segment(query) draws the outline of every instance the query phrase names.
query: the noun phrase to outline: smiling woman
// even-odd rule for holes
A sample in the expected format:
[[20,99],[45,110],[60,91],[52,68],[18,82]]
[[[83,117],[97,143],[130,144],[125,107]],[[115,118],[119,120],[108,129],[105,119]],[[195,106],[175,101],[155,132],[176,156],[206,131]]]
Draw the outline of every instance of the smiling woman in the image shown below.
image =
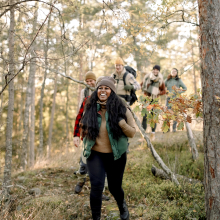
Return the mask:
[[103,77],[101,81],[97,85],[97,89],[88,100],[88,102],[85,107],[85,112],[82,121],[82,132],[84,137],[83,141],[84,155],[87,159],[88,170],[91,184],[90,203],[93,219],[97,220],[101,218],[101,210],[102,198],[101,200],[102,192],[104,187],[105,173],[107,174],[108,186],[111,193],[114,197],[119,207],[121,219],[125,220],[129,219],[129,213],[124,198],[124,192],[122,188],[122,181],[127,157],[126,152],[128,144],[128,137],[133,137],[136,131],[135,128],[132,115],[130,111],[126,106],[125,102],[118,96],[116,95],[115,80],[111,77]]

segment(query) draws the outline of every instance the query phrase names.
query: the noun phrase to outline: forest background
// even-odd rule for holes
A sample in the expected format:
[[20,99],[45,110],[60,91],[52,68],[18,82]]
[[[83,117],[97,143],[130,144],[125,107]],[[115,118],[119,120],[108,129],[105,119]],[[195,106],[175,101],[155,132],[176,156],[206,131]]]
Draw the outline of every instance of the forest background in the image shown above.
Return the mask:
[[[137,70],[138,75],[137,80],[141,82],[145,74],[150,72],[155,64],[160,65],[164,80],[173,68],[177,68],[182,79],[188,88],[186,94],[196,94],[201,85],[198,30],[199,23],[198,18],[198,1],[144,1],[140,0],[132,1],[85,1],[15,1],[11,0],[0,2],[0,23],[1,27],[0,44],[1,49],[0,64],[1,73],[0,74],[1,94],[0,109],[1,173],[4,173],[5,159],[5,154],[8,142],[7,129],[8,117],[13,118],[11,130],[12,162],[12,172],[18,172],[50,164],[57,155],[75,151],[72,140],[72,134],[76,115],[78,111],[79,94],[83,86],[67,79],[60,74],[69,76],[83,82],[86,71],[91,70],[98,76],[109,75],[114,72],[114,59],[119,56],[130,66]],[[9,116],[10,92],[12,88],[6,89],[11,76],[16,76],[13,80],[13,117]],[[10,33],[13,37],[14,49],[13,60],[10,55]],[[10,4],[17,4],[14,8],[14,27],[11,19],[12,9],[6,5]],[[192,128],[202,130],[201,122],[199,126],[195,124]],[[159,100],[164,104],[166,95]],[[9,74],[13,68],[13,74]],[[142,95],[139,90],[138,96]],[[203,179],[203,175],[198,178]]]

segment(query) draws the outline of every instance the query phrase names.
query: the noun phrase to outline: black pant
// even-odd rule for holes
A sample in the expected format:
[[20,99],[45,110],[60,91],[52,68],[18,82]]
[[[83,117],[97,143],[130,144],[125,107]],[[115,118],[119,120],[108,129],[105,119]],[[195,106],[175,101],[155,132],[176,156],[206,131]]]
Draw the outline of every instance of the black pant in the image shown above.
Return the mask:
[[[147,115],[146,113],[143,117],[142,126],[146,132],[147,126]],[[154,132],[155,132],[157,126],[155,122],[155,125],[152,129],[151,127],[153,133]],[[155,114],[153,112],[153,108],[151,111],[151,115]],[[150,102],[150,104],[152,104],[154,100],[152,99]]]
[[125,167],[127,158],[127,156],[125,152],[118,160],[114,160],[114,158],[113,153],[102,153],[94,151],[91,151],[91,154],[87,160],[87,163],[90,180],[91,183],[90,202],[91,209],[93,214],[97,214],[101,213],[102,198],[102,194],[104,187],[105,177],[105,173],[107,174],[108,186],[109,190],[114,197],[118,205],[122,205],[124,198],[124,192],[122,188],[122,181]]
[[[143,117],[142,126],[144,129],[145,131],[147,128],[147,116],[146,113]],[[157,124],[156,126],[156,122],[155,125],[152,129],[151,127],[153,133],[154,132],[155,132]],[[150,113],[153,115],[153,112]]]

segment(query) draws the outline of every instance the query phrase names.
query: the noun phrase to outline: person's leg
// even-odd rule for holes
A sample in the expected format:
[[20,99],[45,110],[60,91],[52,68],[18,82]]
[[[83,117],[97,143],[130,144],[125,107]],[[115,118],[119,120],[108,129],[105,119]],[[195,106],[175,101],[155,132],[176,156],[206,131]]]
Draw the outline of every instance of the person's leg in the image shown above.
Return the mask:
[[[166,101],[166,103],[167,109],[171,109],[171,107],[169,103],[170,99],[169,96]],[[170,128],[169,128],[167,132],[170,132]]]
[[173,132],[176,132],[177,121],[173,121]]
[[147,116],[146,113],[143,117],[142,126],[146,132],[147,126]]
[[105,162],[105,164],[108,182],[108,186],[109,190],[114,197],[117,202],[117,203],[121,204],[124,199],[124,192],[122,188],[122,181],[125,167],[127,158],[127,156],[125,152],[118,160],[114,160],[114,158],[113,153],[110,160]]
[[107,175],[108,180],[108,184],[109,190],[114,197],[116,201],[119,208],[120,214],[121,219],[125,220],[129,219],[129,214],[128,209],[126,203],[124,199],[124,192],[122,188],[122,184],[123,176],[125,168],[127,157],[126,153],[124,153],[118,160],[114,160],[113,154],[109,161],[106,160],[105,164]]
[[101,214],[102,197],[102,193],[104,188],[105,176],[105,170],[103,162],[103,159],[101,158],[102,154],[98,152],[94,151],[92,151],[91,154],[87,160],[88,174],[89,172],[90,181],[91,185],[90,198],[90,204],[92,212],[93,218],[93,219],[97,219],[100,218]]
[[86,159],[83,155],[83,151],[82,149],[79,165],[79,169],[75,174],[77,175],[78,181],[76,186],[75,187],[75,193],[78,194],[81,192],[86,181],[86,177],[88,176],[88,172],[87,168]]

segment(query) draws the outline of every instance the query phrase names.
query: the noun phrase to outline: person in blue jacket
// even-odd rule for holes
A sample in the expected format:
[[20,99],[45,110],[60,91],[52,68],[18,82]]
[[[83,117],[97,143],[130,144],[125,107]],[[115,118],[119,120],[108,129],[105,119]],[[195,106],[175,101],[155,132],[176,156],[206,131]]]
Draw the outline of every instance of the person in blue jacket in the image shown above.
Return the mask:
[[[172,87],[175,86],[178,88],[182,88],[182,91],[177,91],[180,93],[186,92],[187,88],[181,79],[179,78],[178,73],[178,69],[174,68],[173,68],[171,72],[168,76],[166,80],[165,81],[165,86],[169,93],[174,93],[174,96],[172,97],[175,97],[175,92]],[[166,101],[166,107],[167,105],[168,109],[171,109],[171,105],[169,104],[170,98],[169,96]],[[176,131],[177,122],[175,120],[173,123],[173,132],[177,132]]]

